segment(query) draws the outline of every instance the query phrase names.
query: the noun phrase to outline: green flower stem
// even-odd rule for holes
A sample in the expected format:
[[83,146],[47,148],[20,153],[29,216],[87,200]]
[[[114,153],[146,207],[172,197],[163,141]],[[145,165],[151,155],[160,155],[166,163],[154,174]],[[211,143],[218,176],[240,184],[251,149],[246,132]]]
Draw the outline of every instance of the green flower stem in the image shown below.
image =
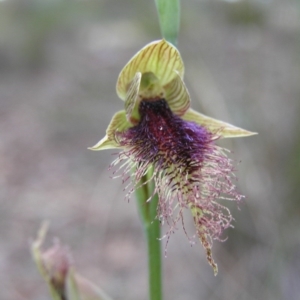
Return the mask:
[[158,200],[157,194],[151,201],[150,205],[150,214],[153,219],[153,222],[146,229],[148,249],[148,256],[149,278],[149,284],[150,300],[162,300],[162,290],[161,259],[161,241],[159,240],[160,236],[160,222],[156,219],[154,219],[156,215],[156,211]]
[[[162,300],[162,286],[161,263],[161,243],[159,239],[160,237],[160,223],[156,218],[157,212],[158,196],[156,195],[148,202],[146,202],[152,194],[154,190],[154,185],[152,182],[148,182],[136,191],[137,201],[140,214],[144,228],[147,239],[148,253],[149,286],[149,294],[150,300]],[[141,183],[145,183],[152,174],[153,170],[150,170],[147,175],[142,178]]]
[[180,0],[155,0],[157,10],[159,18],[160,27],[161,29],[162,35],[164,38],[175,46],[177,45],[177,42],[180,24]]

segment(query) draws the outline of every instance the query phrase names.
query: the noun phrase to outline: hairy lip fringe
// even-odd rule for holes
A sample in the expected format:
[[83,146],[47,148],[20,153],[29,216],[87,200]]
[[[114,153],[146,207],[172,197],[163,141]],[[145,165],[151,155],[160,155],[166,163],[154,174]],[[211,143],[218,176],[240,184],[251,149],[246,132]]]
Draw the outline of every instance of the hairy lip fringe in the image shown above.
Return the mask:
[[[234,178],[232,161],[226,155],[226,150],[214,144],[214,140],[218,139],[217,133],[212,133],[204,127],[192,122],[184,120],[174,114],[164,99],[150,100],[145,99],[140,103],[139,112],[141,118],[138,124],[122,132],[116,133],[116,139],[124,149],[110,167],[120,164],[119,168],[113,172],[123,178],[127,192],[126,196],[128,200],[133,192],[151,180],[155,181],[155,189],[153,195],[147,200],[150,201],[156,192],[159,197],[157,216],[162,223],[166,222],[169,226],[166,236],[169,238],[176,228],[176,224],[181,221],[186,232],[183,221],[183,210],[187,208],[191,209],[197,235],[206,251],[207,260],[217,274],[217,266],[212,257],[211,247],[214,239],[220,240],[220,236],[225,229],[232,227],[231,223],[233,219],[229,209],[217,202],[216,199],[223,199],[239,201],[244,197],[237,192],[232,180]],[[148,181],[141,184],[140,180],[153,165],[154,170],[153,175]],[[188,239],[193,243],[194,237]]]

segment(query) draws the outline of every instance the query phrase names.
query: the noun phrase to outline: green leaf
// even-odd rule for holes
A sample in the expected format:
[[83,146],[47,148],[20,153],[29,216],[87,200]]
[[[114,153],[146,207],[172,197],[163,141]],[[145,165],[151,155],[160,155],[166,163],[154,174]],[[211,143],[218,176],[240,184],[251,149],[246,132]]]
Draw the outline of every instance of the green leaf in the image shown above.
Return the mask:
[[180,0],[155,0],[156,6],[158,13],[160,26],[162,34],[162,35],[165,39],[171,43],[176,46],[177,44],[179,30],[180,24]]
[[82,300],[80,296],[75,278],[74,274],[74,270],[69,270],[66,280],[66,291],[67,299],[70,300]]
[[[68,300],[112,300],[104,291],[93,283],[82,276],[72,269],[69,273],[67,280],[67,292]],[[68,296],[71,296],[72,294],[73,298]]]

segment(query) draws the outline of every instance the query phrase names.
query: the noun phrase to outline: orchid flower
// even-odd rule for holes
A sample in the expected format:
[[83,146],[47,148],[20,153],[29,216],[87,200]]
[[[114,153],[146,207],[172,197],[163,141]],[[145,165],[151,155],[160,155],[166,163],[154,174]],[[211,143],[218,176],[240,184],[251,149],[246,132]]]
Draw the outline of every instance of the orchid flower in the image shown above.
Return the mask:
[[155,184],[154,194],[157,193],[159,200],[157,211],[157,218],[163,223],[169,224],[168,237],[176,229],[176,225],[180,220],[183,225],[183,210],[188,209],[191,213],[196,230],[196,234],[205,249],[207,260],[217,274],[217,266],[212,257],[212,240],[220,238],[223,231],[231,225],[233,219],[229,210],[219,202],[225,199],[239,201],[244,197],[237,192],[233,181],[234,177],[233,173],[234,169],[232,160],[227,157],[226,150],[216,145],[215,141],[222,138],[231,138],[249,136],[255,133],[212,118],[195,111],[190,106],[190,96],[183,81],[184,71],[184,65],[179,52],[176,48],[165,40],[159,40],[146,45],[128,62],[119,75],[116,88],[118,96],[125,102],[125,109],[118,112],[114,115],[106,131],[106,135],[90,150],[100,150],[116,148],[121,150],[111,167],[120,166],[115,172],[121,176],[124,182],[128,182],[127,189],[127,199],[137,189],[141,187],[141,179],[149,170],[154,169],[151,178]]

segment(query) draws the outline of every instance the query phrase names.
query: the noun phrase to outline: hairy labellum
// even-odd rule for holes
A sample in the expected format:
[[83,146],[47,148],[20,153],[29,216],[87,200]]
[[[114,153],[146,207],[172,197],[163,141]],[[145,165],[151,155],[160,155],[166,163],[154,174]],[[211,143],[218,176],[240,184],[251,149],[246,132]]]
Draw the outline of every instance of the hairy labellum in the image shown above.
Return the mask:
[[132,186],[129,191],[128,196],[139,187],[139,181],[147,172],[150,167],[154,165],[154,174],[152,178],[155,182],[155,192],[159,195],[158,217],[162,222],[166,221],[170,226],[169,235],[174,231],[176,223],[182,219],[182,209],[187,208],[191,209],[192,214],[197,231],[197,235],[207,252],[207,258],[216,271],[216,267],[211,255],[211,247],[212,239],[219,239],[223,230],[229,227],[232,220],[231,214],[227,208],[216,202],[217,198],[225,198],[231,200],[239,200],[243,197],[237,193],[231,179],[233,168],[231,161],[225,154],[223,149],[214,144],[217,136],[203,127],[193,122],[186,121],[173,114],[164,98],[155,101],[143,100],[140,104],[139,110],[140,116],[140,122],[135,126],[122,133],[117,133],[117,138],[125,150],[119,156],[114,164],[126,160],[123,164],[124,169],[123,178],[125,182],[129,177],[129,173],[133,166],[136,170],[132,176]]

